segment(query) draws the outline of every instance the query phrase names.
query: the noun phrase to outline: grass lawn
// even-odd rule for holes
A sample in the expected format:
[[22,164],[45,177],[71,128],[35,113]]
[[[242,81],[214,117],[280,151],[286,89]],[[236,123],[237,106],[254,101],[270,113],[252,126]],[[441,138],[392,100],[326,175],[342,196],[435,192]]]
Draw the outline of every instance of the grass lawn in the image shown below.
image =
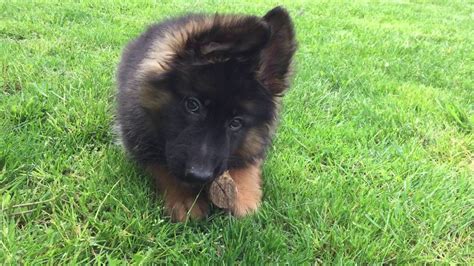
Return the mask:
[[287,95],[281,124],[264,169],[264,202],[259,214],[240,220],[220,214],[211,216],[207,221],[172,224],[164,214],[160,198],[155,197],[147,176],[125,157],[123,152],[115,143],[111,127],[114,109],[115,71],[122,47],[152,21],[189,11],[264,13],[278,3],[273,1],[165,1],[130,3],[89,1],[41,2],[2,0],[0,4],[0,204],[0,262],[15,264],[108,262],[155,263],[173,262],[198,264],[242,262],[246,264],[277,263],[305,264],[316,263],[474,263],[474,6],[472,2],[436,1],[432,3],[388,2],[371,4],[363,2],[343,4],[335,1],[282,1],[292,14],[298,34],[297,72],[292,89]]

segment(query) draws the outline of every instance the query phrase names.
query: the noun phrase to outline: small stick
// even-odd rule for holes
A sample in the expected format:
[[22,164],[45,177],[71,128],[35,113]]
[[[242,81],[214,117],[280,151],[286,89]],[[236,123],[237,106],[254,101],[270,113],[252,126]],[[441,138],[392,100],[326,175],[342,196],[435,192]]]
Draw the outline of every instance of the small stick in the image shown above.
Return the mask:
[[225,209],[230,209],[234,207],[237,192],[237,188],[233,180],[228,171],[226,172],[214,180],[211,184],[208,190],[208,194],[209,198],[214,205],[220,208]]

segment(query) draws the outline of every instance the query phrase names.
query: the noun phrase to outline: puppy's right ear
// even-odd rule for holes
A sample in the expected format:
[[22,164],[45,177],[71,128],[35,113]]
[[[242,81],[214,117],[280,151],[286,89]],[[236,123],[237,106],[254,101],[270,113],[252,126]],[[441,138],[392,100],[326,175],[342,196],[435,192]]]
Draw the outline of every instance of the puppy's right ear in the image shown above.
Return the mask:
[[271,32],[271,36],[269,42],[262,51],[261,58],[261,64],[258,76],[261,83],[269,90],[276,95],[283,93],[289,85],[289,81],[291,70],[292,59],[297,47],[293,25],[290,17],[287,11],[281,7],[276,7],[268,12],[262,19],[270,26]]
[[260,18],[251,16],[227,16],[215,15],[212,19],[213,26],[199,35],[191,46],[200,55],[202,59],[229,58],[236,57],[249,59],[258,56],[258,52],[266,45],[270,37],[270,28],[268,24]]

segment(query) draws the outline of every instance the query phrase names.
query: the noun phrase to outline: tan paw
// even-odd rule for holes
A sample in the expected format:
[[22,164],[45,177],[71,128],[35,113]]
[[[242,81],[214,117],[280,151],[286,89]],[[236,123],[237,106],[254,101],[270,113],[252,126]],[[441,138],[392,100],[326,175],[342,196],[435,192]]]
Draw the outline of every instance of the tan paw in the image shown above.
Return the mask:
[[[258,209],[261,203],[260,196],[255,195],[250,199],[243,197],[243,195],[238,195],[234,206],[231,211],[233,215],[237,217],[241,217],[255,213]],[[257,194],[261,194],[261,192]]]
[[171,199],[167,197],[165,206],[167,212],[171,217],[172,221],[177,222],[181,222],[185,221],[189,218],[192,220],[197,220],[205,218],[209,213],[209,203],[205,199],[198,197],[184,197],[174,197]]
[[154,177],[156,187],[160,193],[164,196],[165,205],[165,209],[168,215],[170,215],[172,220],[178,222],[185,221],[188,217],[192,219],[201,219],[206,217],[209,212],[209,204],[206,198],[200,195],[200,191],[198,188],[194,188],[187,186],[180,182],[173,176],[169,172],[165,167],[158,165],[152,165],[148,167]]
[[252,165],[242,169],[232,170],[230,172],[231,177],[233,178],[236,186],[236,198],[235,203],[231,211],[234,216],[238,217],[242,217],[256,212],[260,205],[262,196],[261,184],[260,169],[260,165]]

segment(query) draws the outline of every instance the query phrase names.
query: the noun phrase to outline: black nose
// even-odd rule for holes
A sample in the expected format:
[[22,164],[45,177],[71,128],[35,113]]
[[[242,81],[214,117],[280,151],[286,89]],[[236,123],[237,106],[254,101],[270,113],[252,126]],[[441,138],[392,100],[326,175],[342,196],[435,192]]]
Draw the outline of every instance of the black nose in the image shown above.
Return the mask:
[[187,169],[185,174],[187,178],[188,178],[192,181],[197,182],[206,182],[212,179],[213,175],[213,171],[210,169],[201,169],[196,167],[192,167],[188,169]]

